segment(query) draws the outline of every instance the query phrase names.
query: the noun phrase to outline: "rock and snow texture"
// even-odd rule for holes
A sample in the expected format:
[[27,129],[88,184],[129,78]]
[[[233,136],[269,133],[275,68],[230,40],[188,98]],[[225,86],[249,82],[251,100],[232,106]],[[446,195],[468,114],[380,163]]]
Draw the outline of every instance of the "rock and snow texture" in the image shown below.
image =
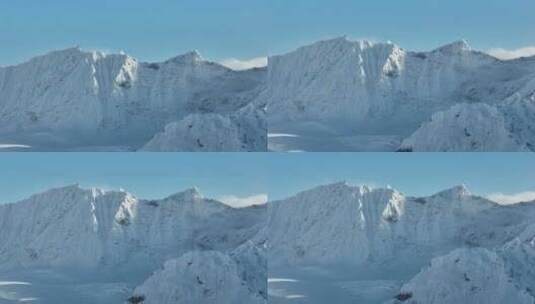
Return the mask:
[[[126,55],[107,55],[96,52],[84,52],[76,48],[48,53],[19,65],[0,68],[0,127],[3,139],[24,142],[38,149],[73,149],[87,147],[88,151],[100,146],[116,147],[124,146],[132,150],[140,147],[168,124],[182,119],[191,114],[210,114],[231,115],[251,103],[263,81],[264,72],[261,68],[245,71],[234,71],[215,63],[204,61],[197,52],[188,53],[160,63],[144,63]],[[175,149],[182,150],[180,144],[175,144]],[[207,115],[206,120],[213,118]],[[222,132],[221,137],[227,134]]]
[[[418,303],[441,304],[496,303],[533,303],[535,299],[535,230],[535,201],[504,206],[471,194],[464,186],[455,187],[427,197],[408,197],[392,189],[372,189],[340,183],[318,187],[301,193],[287,199],[268,203],[268,255],[270,276],[284,275],[288,278],[297,278],[294,288],[309,286],[292,292],[305,300],[297,303],[321,303],[309,297],[315,294],[316,282],[325,281],[325,293],[341,294],[349,292],[360,297],[354,302],[371,303]],[[399,290],[391,289],[373,299],[362,300],[370,295],[365,292],[351,287],[364,285],[383,289],[386,279],[393,286],[400,286]],[[277,289],[269,293],[275,303],[290,303],[291,298],[284,298]],[[337,279],[343,288],[333,288]]]
[[[198,283],[194,280],[185,282],[181,277],[189,268],[179,269],[187,256],[203,260],[205,256],[214,258],[213,263],[197,269],[196,273],[208,278],[210,274],[201,271],[216,270],[226,274],[228,269],[234,269],[234,274],[213,277],[210,293],[205,295],[208,302],[216,293],[223,302],[236,303],[233,298],[223,298],[219,296],[242,296],[257,299],[260,304],[268,292],[258,282],[266,279],[266,260],[259,257],[265,249],[257,239],[265,227],[266,206],[235,209],[214,200],[204,198],[196,189],[187,190],[160,200],[141,200],[126,192],[107,192],[96,189],[83,189],[75,185],[51,190],[14,204],[0,205],[0,267],[3,275],[31,272],[45,268],[60,275],[76,273],[76,282],[86,277],[93,278],[79,287],[113,280],[127,284],[132,288],[146,280],[153,271],[164,265],[163,277],[153,277],[148,281],[159,285],[158,280],[177,271],[180,279],[177,288],[191,289]],[[183,295],[180,302],[194,303],[202,293]],[[242,291],[233,294],[235,288],[240,287]],[[152,296],[159,297],[158,291],[154,290]],[[48,304],[46,294],[41,301]],[[150,303],[177,303],[156,301]],[[197,297],[189,300],[189,295]]]
[[219,252],[206,251],[204,252],[190,252],[177,259],[166,262],[162,270],[158,271],[139,287],[135,289],[134,296],[145,298],[143,303],[152,304],[196,303],[200,304],[235,303],[266,303],[265,299],[259,294],[251,293],[239,276],[237,263],[229,256]]
[[454,106],[448,110],[435,113],[432,117],[430,122],[426,122],[414,133],[408,138],[403,141],[400,151],[471,151],[475,152],[496,151],[529,151],[529,149],[518,141],[514,137],[506,123],[504,116],[495,107],[481,103],[474,104],[459,104]]

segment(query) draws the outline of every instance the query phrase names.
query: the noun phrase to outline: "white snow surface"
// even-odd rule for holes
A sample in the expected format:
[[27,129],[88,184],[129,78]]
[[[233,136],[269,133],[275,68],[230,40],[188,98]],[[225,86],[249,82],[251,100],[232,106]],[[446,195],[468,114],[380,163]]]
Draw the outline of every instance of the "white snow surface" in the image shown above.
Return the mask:
[[[190,256],[212,256],[222,256],[233,261],[230,267],[236,268],[234,276],[216,278],[219,283],[212,286],[212,292],[223,295],[225,291],[217,289],[235,284],[249,286],[240,295],[265,296],[268,292],[257,283],[266,277],[266,264],[250,262],[258,260],[256,249],[259,232],[265,227],[266,211],[265,206],[234,209],[217,201],[205,198],[194,188],[157,200],[144,200],[122,191],[105,191],[97,189],[83,189],[74,185],[47,191],[17,203],[0,205],[0,281],[28,281],[31,286],[19,293],[39,297],[39,303],[55,303],[77,298],[82,303],[113,303],[118,297],[125,301],[135,286],[139,285],[167,261],[172,261],[186,254]],[[110,283],[122,286],[119,290],[114,286],[107,299],[102,288],[111,289]],[[68,283],[55,283],[55,277],[68,277]],[[182,288],[191,288],[193,281],[181,281]],[[86,286],[94,286],[95,290],[87,295]],[[44,281],[40,272],[47,270],[47,277]],[[187,303],[194,303],[194,299],[182,298]],[[176,268],[183,264],[174,264],[175,271],[187,271]],[[50,293],[51,288],[59,288],[58,292]],[[0,286],[0,303],[2,299],[3,290]],[[103,301],[97,300],[97,296],[105,297]],[[157,282],[158,278],[152,278],[150,282]]]

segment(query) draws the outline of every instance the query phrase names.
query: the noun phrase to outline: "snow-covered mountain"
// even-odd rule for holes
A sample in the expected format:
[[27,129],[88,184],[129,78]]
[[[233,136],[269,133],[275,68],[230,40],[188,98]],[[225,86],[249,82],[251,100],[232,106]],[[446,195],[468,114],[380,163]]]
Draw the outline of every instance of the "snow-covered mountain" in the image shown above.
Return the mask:
[[345,262],[352,264],[360,264],[372,260],[400,259],[406,254],[410,258],[419,251],[423,254],[456,246],[460,242],[459,237],[462,228],[473,221],[473,217],[488,208],[493,208],[495,204],[485,199],[471,196],[463,186],[456,187],[426,198],[415,198],[407,197],[392,189],[371,189],[367,187],[355,187],[342,183],[318,187],[301,193],[284,201],[272,202],[269,207],[270,259],[295,264],[304,264],[312,262],[329,263]]
[[[19,65],[0,68],[0,146],[30,145],[32,150],[91,150],[200,151],[266,151],[269,132],[269,150],[340,151],[513,151],[533,150],[535,143],[535,57],[503,61],[482,52],[472,50],[466,41],[458,41],[427,52],[408,51],[392,43],[376,43],[336,38],[315,43],[286,54],[269,57],[267,68],[234,71],[216,63],[203,60],[197,52],[192,52],[158,63],[145,63],[123,54],[107,55],[97,52],[84,52],[76,48],[53,52]],[[474,126],[476,120],[482,127]],[[498,141],[488,140],[496,136]]]
[[[270,276],[297,276],[309,285],[327,278],[328,286],[340,279],[342,288],[337,287],[338,293],[350,292],[360,296],[370,296],[358,286],[369,286],[380,291],[372,300],[360,298],[363,303],[379,303],[386,300],[390,303],[532,303],[535,299],[535,275],[531,270],[535,265],[535,230],[532,223],[535,218],[535,202],[503,206],[470,193],[463,185],[426,197],[408,197],[393,189],[375,189],[338,183],[307,190],[287,199],[269,203],[268,212],[268,253]],[[272,291],[274,303],[285,303],[280,291]],[[295,293],[314,293],[306,288]],[[323,270],[311,272],[310,268]],[[325,293],[330,293],[327,285]]]
[[[266,91],[258,97],[267,102],[269,133],[294,134],[293,141],[287,142],[289,138],[270,140],[270,148],[281,150],[315,150],[328,151],[335,147],[340,150],[393,150],[392,137],[396,138],[398,149],[406,150],[447,151],[511,151],[531,149],[535,136],[533,121],[533,105],[535,101],[535,58],[502,61],[484,53],[472,50],[466,41],[459,41],[428,52],[411,52],[391,43],[352,42],[343,37],[319,42],[298,49],[288,54],[269,58]],[[459,134],[457,126],[452,129],[452,123],[469,127],[473,119],[486,120],[480,114],[492,114],[484,124],[501,123],[483,132],[475,132],[467,139],[464,133]],[[489,134],[510,137],[497,144],[489,142]],[[476,109],[472,108],[472,103],[485,103],[490,109],[486,110],[481,106]],[[433,131],[440,129],[431,143],[427,142]],[[449,116],[465,113],[453,121]],[[513,110],[520,102],[522,110]],[[433,115],[443,110],[447,113]],[[410,136],[401,146],[401,141]],[[371,143],[370,136],[376,136]],[[416,130],[424,123],[423,129]],[[516,121],[520,115],[523,119]]]
[[[215,63],[203,60],[197,52],[192,52],[158,63],[145,63],[123,54],[106,55],[98,52],[83,52],[78,47],[46,54],[19,65],[0,68],[0,127],[3,140],[30,145],[37,149],[53,150],[80,149],[91,150],[121,147],[136,149],[142,146],[167,125],[183,119],[190,115],[199,115],[209,122],[219,115],[228,116],[251,104],[265,75],[263,69],[254,69],[246,71],[234,71]],[[250,135],[266,130],[245,130],[240,133],[231,133],[236,127],[222,125],[217,131],[222,139],[241,143],[244,132]],[[243,150],[249,148],[262,150],[261,138],[248,139],[260,142],[255,145],[240,144]],[[191,146],[182,147],[179,142],[172,147],[177,150],[192,150]],[[204,142],[206,134],[188,134]],[[179,133],[192,133],[187,127]],[[234,148],[227,146],[219,147],[213,144],[211,148]],[[261,122],[243,127],[256,127]],[[249,119],[264,119],[252,115]]]
[[[220,302],[214,300],[213,293],[224,295],[224,286],[252,286],[244,289],[238,295],[257,299],[257,303],[262,303],[267,296],[266,288],[257,283],[265,279],[266,267],[265,260],[258,260],[257,256],[263,249],[256,240],[260,232],[265,226],[266,206],[235,209],[214,200],[204,198],[196,189],[187,190],[159,200],[141,200],[126,192],[104,191],[96,189],[83,189],[75,185],[51,190],[14,204],[0,205],[0,267],[3,275],[18,273],[32,273],[42,269],[53,271],[57,275],[75,274],[76,280],[86,280],[84,284],[99,282],[123,282],[129,286],[125,292],[130,294],[137,285],[164,284],[158,274],[150,274],[163,266],[164,271],[183,273],[189,270],[181,261],[192,259],[202,259],[206,256],[221,257],[229,262],[236,271],[228,277],[216,277],[217,281],[211,288],[211,294],[199,293],[193,299],[183,294],[180,302],[212,303],[224,303],[226,298],[219,297]],[[177,303],[170,298],[165,302],[157,290],[152,290],[144,303]],[[177,288],[195,288],[196,281],[185,281],[181,279],[176,284]],[[37,290],[41,303],[53,303],[51,299]],[[212,274],[201,272],[208,269],[200,268],[195,271],[204,278]],[[94,298],[87,303],[94,303]]]

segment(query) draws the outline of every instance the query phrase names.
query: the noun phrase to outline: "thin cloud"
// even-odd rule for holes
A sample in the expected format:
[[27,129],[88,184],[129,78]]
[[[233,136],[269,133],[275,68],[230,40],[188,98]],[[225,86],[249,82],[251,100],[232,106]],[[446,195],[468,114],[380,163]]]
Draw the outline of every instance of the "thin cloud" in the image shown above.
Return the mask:
[[528,57],[535,56],[535,46],[530,46],[526,47],[512,50],[509,50],[501,48],[496,48],[490,49],[487,53],[497,58],[504,60],[508,60],[515,59],[523,57]]
[[513,194],[495,193],[494,193],[487,195],[487,198],[493,201],[503,205],[509,205],[518,203],[523,202],[527,202],[534,201],[535,199],[535,191],[525,191],[527,192],[522,192]]
[[256,194],[258,195],[254,195],[245,197],[240,197],[232,195],[223,196],[218,199],[220,201],[232,207],[237,208],[247,207],[249,206],[266,204],[268,200],[268,195],[266,194]]
[[230,58],[222,60],[220,64],[234,70],[247,70],[247,69],[263,67],[267,66],[268,61],[268,57],[256,57],[258,58],[254,58],[246,60],[242,60],[234,58]]

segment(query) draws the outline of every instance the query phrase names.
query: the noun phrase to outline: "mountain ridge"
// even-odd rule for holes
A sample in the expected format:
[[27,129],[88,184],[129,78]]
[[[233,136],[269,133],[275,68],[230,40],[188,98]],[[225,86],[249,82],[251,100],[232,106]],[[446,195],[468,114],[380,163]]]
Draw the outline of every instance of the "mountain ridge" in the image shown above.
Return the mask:
[[[446,248],[458,246],[462,241],[462,230],[471,225],[474,218],[482,218],[483,214],[496,210],[502,206],[485,198],[471,194],[464,185],[456,186],[424,197],[412,197],[390,188],[371,189],[364,186],[349,186],[344,182],[315,187],[282,200],[268,203],[268,222],[271,244],[270,260],[275,264],[282,263],[342,263],[359,264],[370,258],[377,261],[387,261],[397,255],[398,259],[408,258],[416,252],[426,255],[436,251],[440,252]],[[535,213],[535,205],[529,206]],[[476,231],[482,229],[472,228]]]
[[[215,113],[222,115],[230,115],[251,103],[263,76],[257,71],[234,71],[216,63],[203,60],[198,53],[191,52],[157,63],[145,63],[123,54],[105,54],[97,52],[85,52],[74,47],[40,56],[18,65],[0,69],[0,93],[3,97],[0,114],[3,136],[12,137],[21,142],[26,141],[32,146],[104,146],[108,145],[128,146],[132,149],[138,149],[167,124],[180,120],[189,114]],[[242,119],[258,119],[244,115]]]

